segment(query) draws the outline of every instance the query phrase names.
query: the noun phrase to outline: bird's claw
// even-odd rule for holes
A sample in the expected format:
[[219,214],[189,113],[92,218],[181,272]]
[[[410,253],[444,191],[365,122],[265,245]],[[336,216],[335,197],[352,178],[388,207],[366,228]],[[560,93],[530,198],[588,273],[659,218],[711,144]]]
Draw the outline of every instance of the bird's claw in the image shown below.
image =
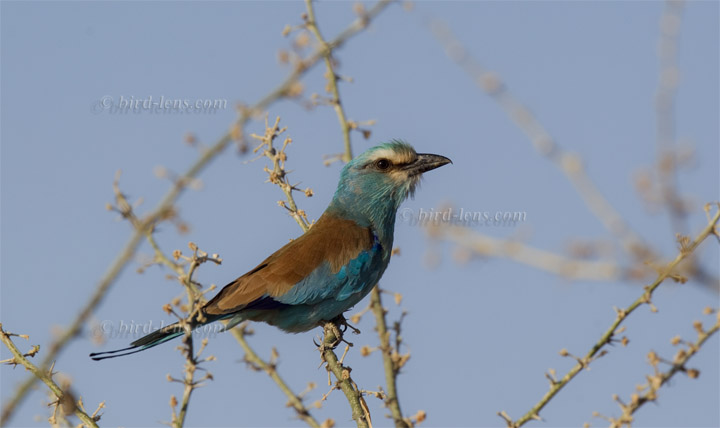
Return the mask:
[[[344,321],[344,317],[341,321],[337,319],[323,324],[324,336],[323,341],[318,345],[313,338],[313,343],[317,346],[321,353],[329,349],[331,350],[336,348],[339,344],[343,342],[352,347],[354,344],[344,339],[343,332],[347,330],[348,325]],[[334,339],[332,342],[328,342],[328,335],[332,335]],[[354,332],[360,332],[358,330],[351,326],[350,326]],[[344,327],[343,330],[337,326],[340,325]]]
[[347,319],[341,314],[331,321],[333,322],[337,325],[339,325],[343,327],[343,332],[347,331],[348,327],[352,330],[353,334],[360,334],[361,332],[360,330],[348,323]]
[[359,329],[346,322],[345,323],[344,325],[345,329],[344,331],[348,329],[346,328],[350,328],[351,329],[353,334],[359,335],[361,332]]

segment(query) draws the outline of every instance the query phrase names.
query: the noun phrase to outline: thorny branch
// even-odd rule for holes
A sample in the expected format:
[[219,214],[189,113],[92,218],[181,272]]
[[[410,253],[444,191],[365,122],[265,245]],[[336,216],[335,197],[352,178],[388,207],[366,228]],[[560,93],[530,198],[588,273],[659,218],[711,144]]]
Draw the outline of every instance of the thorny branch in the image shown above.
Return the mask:
[[400,357],[399,350],[400,340],[398,321],[396,333],[396,343],[394,347],[390,344],[391,332],[387,329],[386,312],[387,312],[382,303],[381,295],[381,291],[377,285],[371,292],[371,307],[376,319],[376,327],[378,335],[380,339],[380,349],[382,356],[387,391],[385,401],[386,406],[390,409],[392,418],[396,427],[403,428],[412,426],[413,424],[404,418],[401,411],[397,388],[397,377],[402,367],[407,360]]
[[266,372],[271,379],[276,383],[288,399],[288,406],[292,406],[298,417],[306,423],[309,427],[318,428],[321,426],[310,413],[308,408],[304,404],[302,400],[302,394],[295,394],[292,390],[282,378],[277,371],[277,365],[273,357],[269,362],[262,359],[247,342],[246,336],[250,334],[245,324],[240,325],[230,331],[242,347],[245,353],[245,361],[254,368]]
[[[644,293],[630,305],[623,309],[616,309],[617,314],[616,318],[609,328],[605,331],[597,343],[581,358],[573,356],[565,349],[560,351],[561,356],[571,357],[577,359],[577,364],[559,380],[551,377],[551,386],[548,392],[525,415],[514,421],[503,411],[498,413],[506,422],[509,427],[518,428],[532,419],[540,419],[539,413],[557,393],[594,360],[606,354],[605,346],[615,340],[615,336],[621,332],[620,325],[631,313],[643,304],[649,305],[652,311],[656,310],[651,301],[654,291],[668,278],[684,283],[687,279],[679,275],[675,271],[679,263],[694,252],[697,247],[707,238],[712,235],[719,237],[718,222],[720,218],[720,204],[716,204],[717,211],[709,220],[707,225],[699,235],[692,241],[686,237],[679,237],[680,251],[674,260],[659,268],[657,278],[650,284],[644,287]],[[705,207],[709,217],[710,204]]]
[[[350,127],[347,120],[345,112],[341,103],[338,86],[338,77],[333,64],[332,50],[326,50],[324,57],[324,61],[326,66],[327,90],[331,95],[330,103],[333,107],[337,115],[341,128],[345,149],[342,158],[342,162],[348,162],[353,158],[350,134]],[[315,15],[312,0],[305,0],[307,12],[305,23],[306,27],[314,34],[321,47],[326,48],[327,44],[320,31]]]
[[[671,361],[663,360],[652,350],[648,355],[648,359],[654,370],[654,374],[646,376],[648,382],[643,385],[638,386],[638,393],[631,394],[630,402],[626,404],[615,394],[614,399],[621,408],[622,414],[619,418],[607,418],[611,428],[631,427],[634,413],[645,404],[656,400],[658,391],[665,384],[678,372],[682,372],[692,379],[697,378],[700,374],[697,369],[687,368],[687,363],[700,349],[707,340],[720,329],[720,313],[716,313],[716,323],[706,331],[701,322],[697,321],[693,324],[698,336],[696,342],[687,342],[677,336],[670,340],[673,345],[686,345],[679,350]],[[671,366],[665,371],[661,371],[658,366],[661,362]],[[707,315],[717,312],[709,307],[704,310]],[[593,416],[602,417],[596,412]]]
[[85,426],[96,428],[98,427],[97,423],[100,419],[99,410],[104,406],[104,402],[99,405],[98,410],[89,416],[84,410],[81,399],[76,399],[68,387],[62,388],[52,379],[54,364],[47,370],[43,370],[28,360],[27,357],[34,357],[39,350],[39,345],[34,346],[29,352],[23,353],[16,347],[11,338],[13,336],[19,337],[27,339],[27,336],[4,331],[0,322],[0,339],[13,355],[13,358],[1,361],[0,363],[11,365],[21,365],[31,372],[33,377],[41,381],[46,384],[56,399],[56,401],[50,404],[55,405],[55,412],[60,410],[63,415],[74,414],[80,419]]
[[167,374],[168,381],[181,383],[184,385],[182,398],[179,411],[177,411],[178,402],[175,396],[171,396],[170,403],[172,411],[172,418],[171,423],[174,428],[180,428],[184,426],[191,395],[196,388],[204,385],[204,381],[213,379],[212,374],[206,371],[204,376],[195,380],[195,371],[204,369],[198,367],[200,363],[216,360],[214,356],[209,356],[200,360],[200,357],[208,342],[207,338],[202,340],[200,348],[195,355],[193,348],[192,334],[188,325],[183,341],[183,352],[186,358],[184,380],[176,379]]
[[279,201],[278,203],[281,207],[285,207],[305,233],[310,227],[305,211],[298,209],[292,194],[293,191],[302,191],[308,198],[314,194],[310,188],[302,190],[289,182],[285,168],[285,162],[287,158],[285,151],[287,147],[292,141],[290,137],[285,138],[281,149],[276,149],[273,145],[274,140],[279,136],[285,132],[287,128],[279,128],[280,117],[277,117],[273,125],[269,127],[267,117],[265,123],[265,131],[264,135],[251,134],[251,137],[262,142],[252,151],[255,153],[262,150],[261,156],[264,156],[271,160],[273,164],[272,170],[265,167],[265,171],[269,176],[268,181],[279,186],[286,196],[286,201]]
[[340,389],[346,397],[352,409],[352,418],[356,423],[358,428],[372,428],[372,424],[369,409],[363,397],[364,396],[350,376],[352,369],[344,365],[337,357],[333,349],[333,347],[339,339],[333,330],[337,330],[337,325],[333,329],[330,321],[324,328],[324,336],[322,346],[320,347],[322,359],[326,364],[329,371],[333,373],[337,380],[333,389]]
[[[195,243],[190,242],[189,247],[193,254],[189,257],[185,256],[178,250],[173,252],[175,270],[178,275],[178,279],[186,288],[188,305],[181,305],[179,297],[172,302],[182,311],[187,313],[186,317],[178,316],[179,322],[185,331],[181,349],[185,355],[184,380],[173,379],[168,373],[167,379],[171,381],[182,383],[184,387],[179,411],[176,411],[177,399],[172,395],[170,402],[172,413],[172,425],[176,428],[180,428],[184,425],[190,398],[194,390],[203,385],[204,380],[213,380],[212,374],[206,370],[204,377],[195,380],[195,372],[202,369],[198,364],[216,360],[212,355],[200,360],[200,357],[208,342],[207,338],[202,340],[200,348],[196,354],[194,350],[191,325],[188,321],[201,317],[200,310],[205,300],[204,294],[215,288],[211,287],[204,292],[199,292],[201,285],[193,280],[193,276],[199,266],[208,261],[221,265],[222,259],[216,254],[210,256],[205,252],[200,250]],[[156,257],[160,260],[169,260],[159,249],[153,240],[153,247],[156,251]],[[187,271],[183,270],[182,266],[176,262],[180,259],[185,259],[187,266]],[[175,314],[170,303],[164,307],[166,312]],[[147,239],[151,240],[152,236]]]
[[[39,366],[41,371],[46,371],[68,343],[77,337],[93,312],[103,299],[119,275],[134,256],[147,231],[153,229],[155,225],[173,211],[173,207],[178,198],[185,192],[187,183],[192,181],[234,140],[242,140],[244,126],[254,116],[276,101],[292,94],[291,89],[303,76],[329,52],[341,46],[352,37],[367,28],[370,22],[390,4],[391,0],[381,0],[359,17],[337,36],[298,64],[282,83],[250,107],[241,108],[239,116],[226,134],[219,138],[217,142],[202,153],[193,165],[185,172],[154,209],[142,218],[140,227],[136,227],[123,248],[100,280],[96,288],[70,325],[60,336],[50,344],[48,352]],[[0,425],[6,425],[17,407],[21,403],[37,380],[36,376],[29,376],[4,407],[0,419]]]

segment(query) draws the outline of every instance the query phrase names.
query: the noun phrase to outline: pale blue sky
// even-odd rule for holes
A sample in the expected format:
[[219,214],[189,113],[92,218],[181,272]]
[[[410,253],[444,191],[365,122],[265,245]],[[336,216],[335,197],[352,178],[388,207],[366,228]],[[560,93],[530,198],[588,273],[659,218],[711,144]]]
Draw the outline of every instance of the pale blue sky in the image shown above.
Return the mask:
[[[198,155],[181,141],[188,131],[209,145],[229,128],[237,102],[253,103],[277,85],[289,70],[277,62],[277,51],[288,46],[281,29],[299,23],[303,2],[6,2],[1,3],[1,282],[3,328],[32,336],[29,344],[47,345],[55,328],[69,323],[128,236],[130,227],[105,210],[116,169],[123,169],[122,189],[149,210],[167,190],[168,183],[153,176],[156,165],[182,172]],[[658,72],[657,48],[662,2],[418,2],[411,13],[394,4],[367,30],[337,52],[341,73],[355,80],[341,85],[342,99],[351,120],[377,119],[370,142],[353,135],[355,153],[390,138],[405,138],[420,151],[448,155],[455,163],[428,174],[408,208],[430,210],[448,202],[467,211],[526,211],[528,221],[517,227],[475,227],[475,231],[501,238],[523,235],[534,246],[561,253],[572,238],[601,239],[609,237],[560,171],[534,151],[525,136],[458,66],[451,62],[426,26],[430,19],[443,19],[478,62],[497,72],[565,148],[582,156],[591,178],[632,227],[667,257],[674,257],[676,247],[666,214],[647,213],[632,184],[638,168],[651,166],[655,158],[655,94]],[[426,410],[428,426],[501,426],[498,410],[520,417],[547,391],[546,369],[564,373],[573,362],[557,355],[561,347],[583,355],[614,319],[613,306],[625,307],[643,292],[638,282],[571,282],[508,260],[453,261],[453,245],[432,245],[442,258],[435,268],[426,264],[430,242],[423,228],[399,221],[395,241],[402,253],[394,258],[380,285],[403,294],[406,316],[403,335],[412,356],[398,382],[405,413]],[[167,224],[156,235],[163,249],[186,249],[189,240],[224,257],[222,267],[202,266],[199,280],[221,286],[250,268],[301,231],[276,203],[283,194],[265,181],[261,161],[250,164],[229,149],[202,176],[204,189],[187,193],[180,201],[180,216],[192,226],[189,234],[180,236]],[[718,307],[718,294],[693,284],[664,284],[655,295],[656,315],[641,307],[628,321],[629,347],[618,346],[576,379],[541,413],[546,423],[533,422],[528,426],[606,425],[591,413],[620,414],[611,394],[627,398],[651,369],[644,358],[651,348],[671,358],[670,338],[677,334],[693,339],[692,323],[707,305]],[[682,79],[677,99],[677,133],[697,149],[692,168],[681,173],[678,184],[696,202],[689,222],[695,234],[705,223],[702,204],[718,199],[718,51],[718,2],[691,2],[686,5],[678,56]],[[88,408],[106,400],[102,426],[155,426],[170,419],[169,396],[182,394],[180,386],[164,380],[167,373],[180,376],[183,359],[171,344],[125,358],[95,363],[86,354],[125,346],[132,338],[114,338],[100,349],[85,336],[60,355],[56,368],[69,375]],[[241,351],[229,334],[212,339],[207,351],[219,359],[207,366],[216,379],[193,395],[187,426],[271,426],[302,425],[284,405],[287,400],[266,375],[245,369]],[[310,111],[289,100],[270,107],[270,117],[280,115],[294,141],[288,150],[291,178],[314,190],[316,196],[297,200],[313,219],[318,217],[332,196],[340,165],[322,167],[322,156],[343,150],[335,113],[327,106]],[[720,397],[717,336],[690,363],[702,373],[695,381],[680,375],[637,415],[636,426],[718,426]],[[135,263],[123,273],[94,317],[109,324],[171,321],[160,308],[182,289],[157,267],[138,276]],[[310,403],[326,392],[326,376],[311,341],[319,331],[290,336],[258,324],[250,343],[265,357],[275,345],[280,353],[279,371],[298,392],[311,380],[321,386],[309,395]],[[95,114],[91,107],[104,97],[228,99],[228,108],[212,114]],[[361,358],[358,347],[378,343],[368,317],[347,360],[361,389],[375,389],[383,382],[379,355]],[[322,2],[315,5],[322,31],[329,39],[354,19],[351,2]],[[47,412],[45,391],[32,393],[10,423],[14,426],[44,426]],[[315,418],[333,418],[340,427],[352,424],[345,397],[335,391]],[[2,402],[6,401],[27,372],[0,367]],[[718,275],[718,243],[710,239],[702,248],[706,268]],[[308,94],[324,90],[321,66],[304,79]],[[389,423],[377,399],[368,399],[377,426]],[[247,131],[262,132],[257,121]],[[392,304],[391,319],[401,312]]]

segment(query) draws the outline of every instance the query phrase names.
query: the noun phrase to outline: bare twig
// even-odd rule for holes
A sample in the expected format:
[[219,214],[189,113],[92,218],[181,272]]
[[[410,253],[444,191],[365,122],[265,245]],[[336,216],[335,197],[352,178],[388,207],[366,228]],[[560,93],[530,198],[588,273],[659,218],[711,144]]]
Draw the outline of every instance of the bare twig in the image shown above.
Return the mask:
[[612,262],[584,260],[572,258],[530,246],[522,242],[496,238],[470,231],[467,227],[450,225],[442,226],[433,226],[429,230],[430,236],[438,236],[467,248],[482,256],[491,257],[502,257],[565,277],[570,279],[603,281],[619,279],[623,276],[623,268]]
[[294,408],[298,417],[302,420],[309,426],[316,428],[320,427],[320,423],[311,415],[308,409],[304,404],[300,395],[293,392],[292,390],[277,372],[276,364],[267,362],[260,357],[258,355],[247,342],[245,325],[241,325],[231,330],[231,332],[243,349],[245,353],[245,360],[262,371],[266,372],[271,379],[276,383],[288,399],[288,404]]
[[[687,362],[696,354],[707,340],[720,329],[720,314],[717,314],[715,323],[710,329],[705,330],[699,321],[694,324],[698,334],[696,342],[685,342],[686,347],[678,351],[672,361],[666,361],[659,358],[655,352],[651,351],[648,356],[649,361],[654,369],[654,375],[647,375],[647,383],[638,387],[640,393],[631,393],[630,402],[626,404],[615,394],[614,398],[621,408],[622,414],[619,418],[609,418],[611,428],[630,427],[633,421],[633,416],[636,411],[645,404],[656,400],[658,391],[663,386],[678,372],[682,372],[691,378],[698,378],[699,370],[686,367]],[[669,364],[670,368],[662,372],[657,366],[662,362]],[[670,342],[676,345],[684,342],[677,337]]]
[[[595,359],[603,355],[601,351],[607,344],[611,342],[617,333],[621,323],[636,309],[643,304],[648,304],[653,309],[651,300],[653,293],[668,277],[678,281],[684,282],[684,278],[678,277],[674,271],[678,264],[687,257],[707,238],[711,235],[717,235],[718,222],[720,218],[720,204],[716,204],[717,211],[709,220],[708,224],[694,240],[686,239],[680,239],[681,243],[679,252],[675,259],[659,269],[657,278],[650,284],[644,287],[644,293],[630,305],[623,309],[616,309],[617,314],[616,318],[609,328],[605,331],[597,343],[581,358],[576,357],[577,363],[572,369],[559,380],[551,383],[549,391],[524,415],[515,421],[508,421],[508,426],[516,428],[523,425],[532,419],[539,419],[539,413],[556,394]],[[566,350],[562,350],[560,355],[571,356]],[[709,205],[705,208],[709,209]]]
[[[179,264],[171,262],[160,250],[150,235],[147,239],[153,243],[153,247],[156,251],[156,258],[170,263],[178,274],[178,278],[185,287],[188,301],[186,318],[179,317],[179,323],[185,329],[182,351],[185,355],[184,379],[180,381],[167,376],[172,381],[182,382],[184,386],[179,413],[172,404],[172,425],[176,428],[180,428],[184,426],[190,399],[194,390],[203,384],[204,380],[212,380],[213,378],[210,372],[206,371],[204,377],[195,380],[195,373],[198,369],[200,363],[216,360],[214,356],[199,359],[208,342],[207,337],[202,340],[200,348],[196,354],[194,350],[192,332],[190,321],[199,316],[200,309],[205,301],[203,294],[199,292],[200,286],[193,280],[193,276],[200,265],[209,261],[220,265],[222,261],[216,253],[210,256],[205,252],[200,250],[196,244],[190,242],[189,247],[193,253],[190,257],[183,256],[177,249],[172,255],[176,259],[184,258],[187,262],[187,271],[183,270]],[[173,395],[171,399],[171,404],[178,403]],[[166,310],[172,313],[172,308],[167,304]]]
[[368,409],[360,391],[350,375],[352,369],[339,361],[332,347],[339,340],[334,331],[337,327],[331,329],[331,323],[327,323],[324,329],[324,336],[321,348],[321,353],[323,360],[326,364],[329,371],[333,373],[337,380],[337,385],[344,393],[352,409],[352,418],[356,423],[359,428],[371,428],[372,426]]
[[314,194],[310,188],[302,190],[291,184],[287,176],[288,172],[285,169],[285,162],[287,159],[286,148],[292,141],[290,137],[285,138],[281,149],[276,149],[273,145],[275,139],[287,130],[285,128],[279,129],[280,117],[277,117],[273,125],[269,126],[268,121],[266,116],[264,135],[260,136],[252,133],[251,137],[262,142],[253,150],[256,153],[262,150],[262,154],[273,162],[273,166],[272,170],[265,168],[269,176],[268,181],[280,187],[286,196],[286,201],[280,201],[279,205],[287,209],[290,214],[305,232],[311,227],[304,210],[298,209],[293,196],[293,191],[302,191],[308,198]]
[[172,426],[175,428],[180,428],[184,426],[191,396],[194,390],[203,385],[204,380],[213,380],[212,374],[206,371],[202,378],[195,379],[195,372],[200,369],[199,364],[208,361],[216,360],[214,356],[209,356],[203,359],[199,359],[208,342],[207,338],[202,340],[200,350],[195,354],[193,349],[192,332],[186,323],[186,333],[183,339],[183,352],[186,358],[184,380],[175,379],[168,375],[168,381],[183,383],[184,388],[179,411],[176,411],[177,401],[174,395],[172,396],[170,402],[172,410]]
[[2,361],[6,364],[20,364],[30,371],[35,378],[46,384],[57,400],[56,405],[62,409],[66,409],[73,413],[87,426],[97,428],[97,422],[100,418],[96,411],[92,416],[88,415],[66,387],[65,390],[56,384],[52,377],[53,373],[52,370],[43,370],[29,361],[26,357],[35,355],[40,347],[35,347],[29,353],[22,353],[15,345],[11,339],[11,336],[21,336],[4,331],[0,322],[0,339],[13,355],[13,359]]
[[399,373],[400,367],[393,358],[394,351],[399,354],[399,349],[394,349],[390,342],[390,338],[391,332],[387,329],[386,310],[382,303],[380,288],[376,285],[371,292],[371,307],[375,316],[377,333],[380,339],[380,348],[382,355],[387,393],[386,392],[385,404],[390,410],[395,426],[404,428],[410,426],[403,416],[401,411],[397,388],[397,377]]
[[[134,232],[126,245],[113,262],[93,293],[68,328],[64,330],[62,334],[49,345],[45,357],[38,366],[40,371],[47,371],[52,363],[56,360],[59,354],[69,342],[79,335],[84,324],[102,300],[114,281],[134,255],[137,247],[142,240],[143,236],[142,232]],[[15,410],[27,395],[38,380],[37,376],[29,376],[17,389],[15,393],[5,404],[0,419],[0,426],[6,426]]]
[[321,33],[316,20],[314,9],[312,4],[312,0],[305,0],[307,12],[306,26],[315,36],[321,47],[326,49],[324,57],[324,61],[326,66],[326,77],[328,84],[327,88],[331,96],[330,103],[333,107],[337,115],[341,128],[345,150],[341,160],[344,162],[348,162],[353,158],[350,134],[351,127],[348,123],[340,98],[338,84],[338,77],[335,71],[333,61],[331,49],[327,49],[328,45]]

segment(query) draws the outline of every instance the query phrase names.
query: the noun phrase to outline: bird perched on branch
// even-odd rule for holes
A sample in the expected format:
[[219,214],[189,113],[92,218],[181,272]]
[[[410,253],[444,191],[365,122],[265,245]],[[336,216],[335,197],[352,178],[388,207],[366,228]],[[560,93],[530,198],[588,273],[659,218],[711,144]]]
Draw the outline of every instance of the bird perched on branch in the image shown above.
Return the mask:
[[[396,213],[401,203],[409,196],[413,195],[422,173],[452,162],[447,157],[431,154],[418,154],[411,145],[400,141],[393,141],[372,148],[353,159],[342,169],[338,186],[331,203],[323,214],[307,232],[278,250],[253,269],[227,285],[192,317],[184,323],[189,329],[220,320],[228,320],[225,330],[245,320],[266,322],[288,332],[303,332],[330,321],[344,321],[342,314],[363,299],[378,282],[388,265],[392,249]],[[135,353],[154,347],[184,334],[186,329],[179,322],[160,329],[131,343],[129,347],[113,351],[89,354],[95,361]]]

